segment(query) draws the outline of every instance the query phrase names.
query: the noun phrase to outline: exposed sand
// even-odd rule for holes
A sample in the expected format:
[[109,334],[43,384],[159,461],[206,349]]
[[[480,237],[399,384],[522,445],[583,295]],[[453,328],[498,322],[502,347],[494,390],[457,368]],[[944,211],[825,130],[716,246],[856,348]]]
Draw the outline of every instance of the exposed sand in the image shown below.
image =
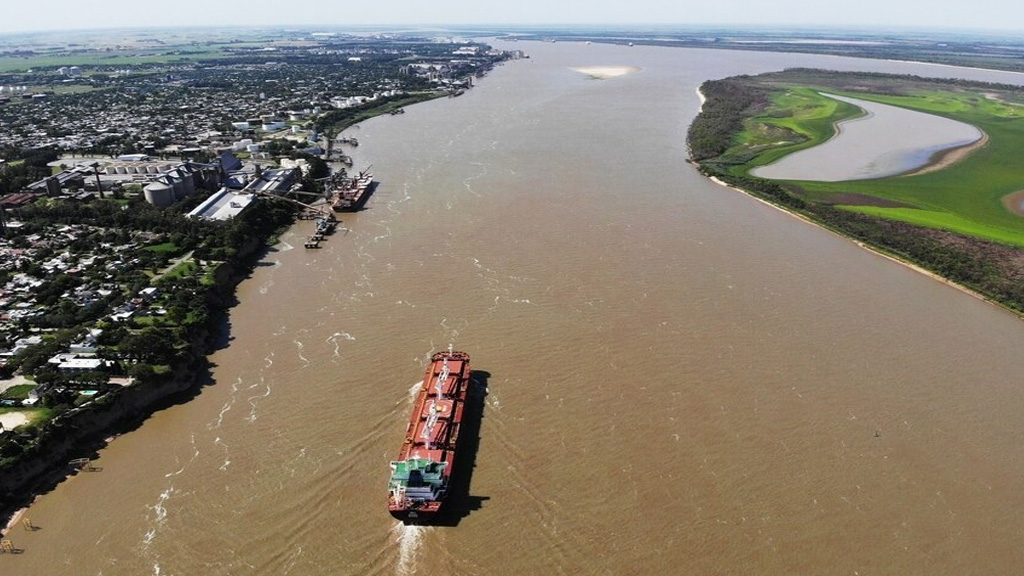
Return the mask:
[[607,79],[626,75],[640,71],[642,68],[630,66],[594,66],[590,67],[575,67],[570,69],[587,75],[597,79]]
[[24,413],[18,412],[7,412],[9,413],[0,414],[0,422],[6,430],[11,430],[16,427],[24,424],[28,422],[28,418]]
[[1002,199],[1004,206],[1013,213],[1018,215],[1024,217],[1024,189],[1005,196]]
[[900,176],[915,176],[929,173],[944,169],[954,164],[963,160],[975,151],[987,145],[989,138],[987,134],[982,133],[982,137],[978,140],[970,144],[941,151],[935,154],[929,163],[918,169],[903,174]]

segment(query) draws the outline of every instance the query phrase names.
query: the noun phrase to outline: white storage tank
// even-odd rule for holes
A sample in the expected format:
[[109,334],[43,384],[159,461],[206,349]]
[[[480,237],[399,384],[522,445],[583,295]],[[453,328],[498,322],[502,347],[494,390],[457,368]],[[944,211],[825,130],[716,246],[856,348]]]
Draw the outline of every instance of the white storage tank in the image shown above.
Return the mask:
[[154,182],[147,185],[143,188],[144,197],[147,202],[157,207],[167,207],[174,203],[175,197],[173,188],[168,184],[161,182]]

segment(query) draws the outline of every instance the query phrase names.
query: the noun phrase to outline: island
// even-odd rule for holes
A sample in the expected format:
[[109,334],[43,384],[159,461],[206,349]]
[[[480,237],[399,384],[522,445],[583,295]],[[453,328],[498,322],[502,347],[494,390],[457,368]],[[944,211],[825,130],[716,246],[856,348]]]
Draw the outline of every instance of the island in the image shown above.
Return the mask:
[[[701,86],[702,110],[687,132],[692,162],[707,176],[748,193],[848,237],[876,251],[925,270],[1019,314],[1024,314],[1024,287],[1019,280],[1024,271],[1024,216],[1021,205],[1024,176],[1016,159],[1024,155],[1024,91],[1020,87],[964,81],[864,73],[795,69],[781,72],[708,81]],[[854,102],[865,101],[900,107],[976,127],[978,136],[915,152],[928,154],[923,166],[877,177],[831,181],[808,179],[770,179],[754,175],[758,168],[824,143],[838,134],[838,125],[865,113]],[[838,156],[831,161],[841,163],[848,160]]]

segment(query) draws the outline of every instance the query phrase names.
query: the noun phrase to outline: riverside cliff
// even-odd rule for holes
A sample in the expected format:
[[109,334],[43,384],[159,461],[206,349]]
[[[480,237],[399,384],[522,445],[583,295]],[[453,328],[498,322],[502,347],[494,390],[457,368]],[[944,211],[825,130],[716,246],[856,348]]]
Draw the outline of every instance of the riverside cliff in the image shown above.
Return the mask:
[[203,295],[207,321],[189,330],[188,341],[180,343],[185,350],[167,373],[154,374],[51,419],[36,428],[34,442],[17,459],[6,461],[0,472],[0,528],[19,509],[29,504],[35,496],[53,489],[60,482],[78,470],[68,463],[74,459],[94,457],[111,437],[137,428],[154,412],[192,398],[206,385],[210,384],[208,356],[227,339],[226,311],[235,304],[234,294],[236,286],[249,275],[258,261],[267,253],[267,241],[282,225],[280,217],[267,219],[258,234],[246,237],[236,245],[233,258],[218,265]]

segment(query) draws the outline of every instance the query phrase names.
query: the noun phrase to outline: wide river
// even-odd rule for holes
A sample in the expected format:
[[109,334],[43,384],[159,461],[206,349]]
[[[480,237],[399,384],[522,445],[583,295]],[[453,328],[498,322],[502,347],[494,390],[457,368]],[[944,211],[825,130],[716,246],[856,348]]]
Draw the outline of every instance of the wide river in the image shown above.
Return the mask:
[[[995,307],[700,176],[686,160],[685,129],[700,107],[695,88],[706,79],[800,66],[962,76],[1021,83],[1024,76],[900,63],[790,54],[518,42],[533,58],[501,66],[461,98],[436,100],[357,128],[356,167],[371,164],[380,186],[367,205],[318,251],[300,248],[311,223],[301,222],[240,287],[230,318],[230,344],[213,355],[213,382],[192,401],[162,411],[100,452],[98,472],[80,474],[39,499],[26,513],[39,531],[13,530],[11,537],[24,554],[0,556],[0,573],[7,575],[472,574],[1009,574],[1024,567],[1024,322]],[[465,513],[453,526],[403,527],[385,512],[388,463],[400,447],[416,385],[429,354],[452,344],[469,353],[486,394]],[[597,81],[569,68],[607,65],[639,66],[635,74]]]

